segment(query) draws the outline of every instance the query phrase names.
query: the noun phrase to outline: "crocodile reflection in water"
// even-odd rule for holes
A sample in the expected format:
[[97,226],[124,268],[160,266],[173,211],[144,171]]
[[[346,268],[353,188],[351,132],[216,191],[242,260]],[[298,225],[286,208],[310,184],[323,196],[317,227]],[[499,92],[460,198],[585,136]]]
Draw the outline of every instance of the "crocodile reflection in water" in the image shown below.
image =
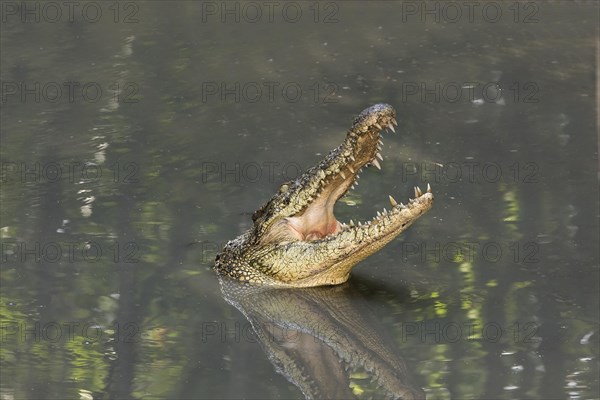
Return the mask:
[[348,399],[356,397],[351,387],[351,374],[367,374],[372,380],[372,384],[359,383],[368,390],[376,390],[374,397],[379,398],[425,399],[424,391],[410,383],[410,375],[404,362],[378,332],[385,330],[369,320],[370,312],[366,310],[363,295],[349,283],[333,287],[320,287],[297,289],[280,289],[243,283],[225,278],[220,278],[221,288],[225,299],[239,310],[249,321],[269,359],[278,371],[301,390],[306,398],[326,399]]
[[370,164],[379,168],[381,131],[385,128],[395,131],[396,111],[388,104],[377,104],[362,111],[355,119],[342,144],[327,155],[325,159],[294,181],[283,184],[275,195],[253,215],[253,226],[246,233],[227,243],[216,259],[215,268],[221,274],[242,281],[280,287],[303,287],[340,284],[347,280],[352,267],[390,242],[432,207],[433,195],[430,188],[424,193],[415,187],[415,197],[405,205],[389,196],[391,211],[384,210],[370,221],[356,225],[351,221],[347,224],[338,222],[333,212],[335,203],[355,184],[362,168]]

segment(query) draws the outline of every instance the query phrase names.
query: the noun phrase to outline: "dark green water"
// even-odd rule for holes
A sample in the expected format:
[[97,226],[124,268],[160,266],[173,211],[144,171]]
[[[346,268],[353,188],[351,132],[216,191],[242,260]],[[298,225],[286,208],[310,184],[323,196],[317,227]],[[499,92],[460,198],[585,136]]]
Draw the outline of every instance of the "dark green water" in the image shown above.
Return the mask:
[[[597,100],[598,2],[531,2],[474,2],[332,2],[262,3],[166,1],[54,3],[2,1],[0,78],[2,82],[1,141],[1,395],[3,399],[178,398],[302,398],[302,391],[275,368],[247,318],[224,300],[211,264],[220,246],[249,228],[251,214],[285,182],[311,166],[341,142],[356,113],[376,102],[391,103],[398,111],[398,134],[384,137],[382,171],[367,169],[361,176],[360,186],[335,207],[338,220],[367,220],[387,204],[388,193],[405,202],[416,185],[431,184],[436,197],[434,208],[398,239],[354,268],[349,288],[337,293],[357,321],[365,321],[373,335],[385,335],[410,372],[410,383],[432,399],[599,398],[599,268]],[[385,397],[360,371],[353,371],[340,389],[360,398]],[[308,320],[328,313],[332,294],[316,295]],[[307,372],[319,357],[297,344],[300,353]],[[286,304],[293,312],[306,302],[289,297]],[[337,377],[313,372],[335,387]]]

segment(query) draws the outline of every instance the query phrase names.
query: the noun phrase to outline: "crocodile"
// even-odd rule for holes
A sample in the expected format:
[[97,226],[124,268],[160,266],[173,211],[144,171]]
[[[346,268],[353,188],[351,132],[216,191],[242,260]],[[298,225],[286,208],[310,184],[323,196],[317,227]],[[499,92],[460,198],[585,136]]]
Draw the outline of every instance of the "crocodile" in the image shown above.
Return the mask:
[[226,244],[215,260],[215,268],[218,273],[244,282],[281,287],[306,287],[340,284],[348,280],[352,267],[390,242],[433,206],[433,194],[429,185],[424,193],[419,187],[414,187],[414,198],[408,200],[406,205],[389,196],[390,210],[382,209],[371,221],[342,223],[337,220],[333,212],[335,203],[355,185],[363,168],[371,166],[381,169],[381,134],[384,129],[394,132],[397,125],[395,108],[387,104],[376,104],[362,111],[354,120],[342,144],[333,150],[319,163],[294,180],[282,184],[276,194],[252,215],[253,226],[245,233]]

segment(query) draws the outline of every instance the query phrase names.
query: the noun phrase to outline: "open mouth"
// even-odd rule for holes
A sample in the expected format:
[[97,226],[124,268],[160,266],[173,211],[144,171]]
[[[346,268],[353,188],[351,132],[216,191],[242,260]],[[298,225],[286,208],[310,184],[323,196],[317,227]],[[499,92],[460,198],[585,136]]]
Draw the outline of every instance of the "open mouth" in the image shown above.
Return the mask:
[[296,179],[282,184],[277,192],[252,215],[253,225],[246,233],[227,243],[216,259],[215,267],[220,273],[246,282],[288,287],[304,287],[340,284],[348,279],[352,267],[390,242],[433,206],[433,197],[429,184],[424,194],[419,188],[415,188],[415,198],[408,201],[406,205],[398,202],[390,195],[390,210],[383,209],[369,221],[356,224],[351,220],[346,223],[339,222],[334,215],[334,204],[355,185],[363,168],[373,166],[380,169],[381,151],[381,134],[384,129],[395,131],[396,113],[389,104],[377,104],[362,111],[355,119],[342,144],[330,152],[323,160]]
[[371,220],[355,224],[353,220],[343,223],[337,220],[334,214],[335,203],[355,186],[358,180],[362,168],[371,166],[381,169],[379,161],[383,159],[381,152],[381,134],[383,130],[395,131],[396,122],[394,109],[390,105],[380,104],[365,110],[357,117],[344,142],[318,165],[307,171],[304,184],[315,194],[305,201],[309,204],[299,212],[283,219],[277,228],[286,230],[284,235],[287,240],[306,241],[327,240],[343,232],[363,230],[368,232],[373,236],[391,234],[405,225],[399,223],[397,228],[393,225],[400,220],[404,221],[412,219],[412,209],[419,209],[419,214],[423,213],[419,203],[430,202],[433,196],[429,184],[424,194],[417,186],[414,190],[414,198],[408,200],[406,206],[389,195],[390,210],[383,209]]

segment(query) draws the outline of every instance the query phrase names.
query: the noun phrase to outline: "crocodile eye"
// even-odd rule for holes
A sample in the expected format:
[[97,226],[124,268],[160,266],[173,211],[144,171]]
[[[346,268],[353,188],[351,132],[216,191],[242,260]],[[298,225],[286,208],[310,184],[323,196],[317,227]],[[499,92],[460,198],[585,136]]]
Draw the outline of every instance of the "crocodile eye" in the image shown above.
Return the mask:
[[280,193],[284,193],[288,191],[289,187],[287,184],[283,184],[280,188],[279,191]]

